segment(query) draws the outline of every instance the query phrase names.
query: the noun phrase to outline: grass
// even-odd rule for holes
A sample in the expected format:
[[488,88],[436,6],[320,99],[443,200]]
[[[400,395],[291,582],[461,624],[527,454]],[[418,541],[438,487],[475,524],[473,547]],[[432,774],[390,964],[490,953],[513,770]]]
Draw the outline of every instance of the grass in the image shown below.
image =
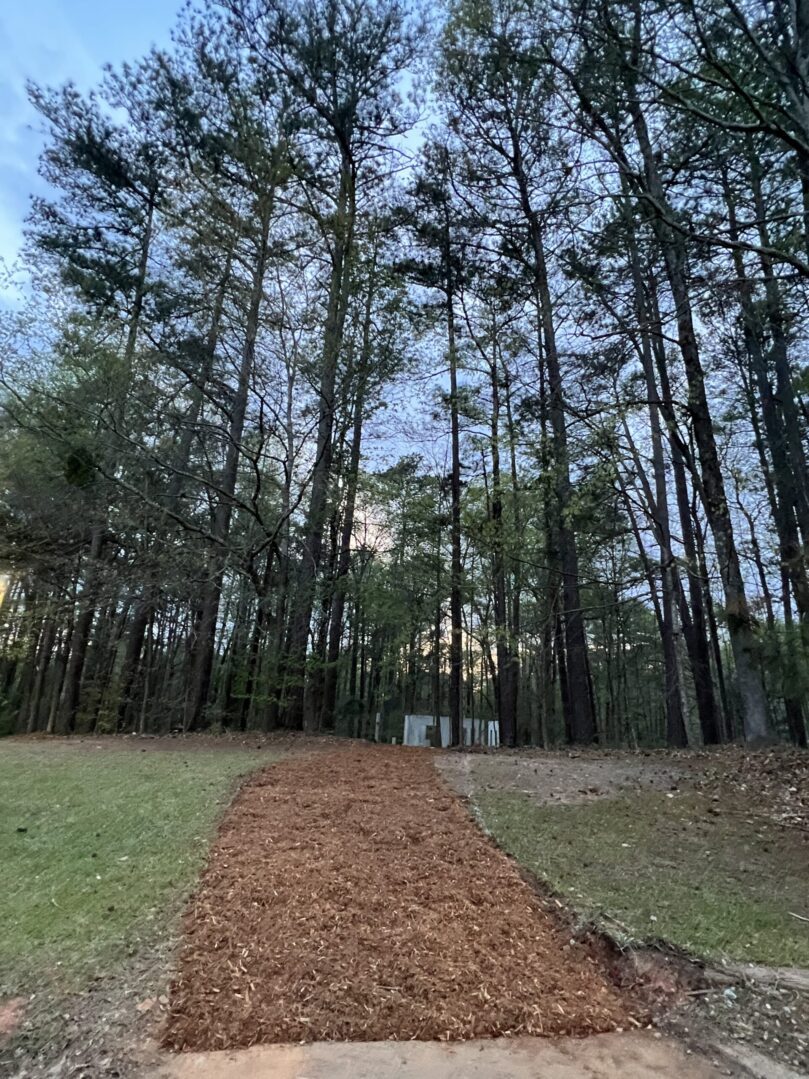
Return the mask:
[[546,881],[583,916],[616,930],[614,918],[637,940],[665,940],[695,955],[774,965],[809,966],[809,924],[793,916],[809,917],[809,849],[806,834],[750,817],[750,805],[723,803],[720,809],[700,794],[644,792],[585,804],[541,807],[522,794],[485,792],[478,800],[483,820],[500,844],[534,875]]
[[0,742],[0,993],[24,992],[44,985],[61,992],[74,992],[121,959],[163,935],[198,875],[216,818],[232,795],[237,777],[256,766],[258,755],[241,750],[148,750],[40,743]]

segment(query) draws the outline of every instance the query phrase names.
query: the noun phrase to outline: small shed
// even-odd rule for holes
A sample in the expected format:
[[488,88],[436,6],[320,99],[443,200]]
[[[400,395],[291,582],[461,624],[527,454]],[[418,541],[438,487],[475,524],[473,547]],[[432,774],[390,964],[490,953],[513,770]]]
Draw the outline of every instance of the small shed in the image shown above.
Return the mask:
[[[495,721],[473,720],[469,718],[463,718],[463,745],[474,745],[499,746],[499,724]],[[404,715],[403,745],[427,747],[431,745],[431,732],[436,719],[431,715]],[[450,720],[448,716],[440,716],[441,747],[450,746]]]

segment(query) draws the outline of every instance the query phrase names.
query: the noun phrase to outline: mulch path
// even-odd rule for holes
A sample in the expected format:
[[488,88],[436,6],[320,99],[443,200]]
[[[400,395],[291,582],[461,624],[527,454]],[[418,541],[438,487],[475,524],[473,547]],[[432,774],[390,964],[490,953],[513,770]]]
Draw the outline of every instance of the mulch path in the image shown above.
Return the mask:
[[397,747],[354,747],[288,759],[264,769],[247,782],[223,820],[198,891],[187,909],[178,970],[171,991],[164,1045],[177,1050],[208,1050],[304,1040],[459,1039],[507,1034],[583,1035],[627,1026],[631,1009],[612,982],[602,960],[586,943],[574,942],[511,861],[485,837],[433,768],[431,752]]

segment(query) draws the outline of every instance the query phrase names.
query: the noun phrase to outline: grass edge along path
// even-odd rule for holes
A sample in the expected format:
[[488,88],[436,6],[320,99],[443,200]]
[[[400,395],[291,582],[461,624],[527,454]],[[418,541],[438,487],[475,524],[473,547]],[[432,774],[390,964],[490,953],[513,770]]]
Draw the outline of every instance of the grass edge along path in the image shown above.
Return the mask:
[[615,937],[617,926],[638,942],[664,941],[700,958],[809,968],[809,924],[800,919],[809,917],[809,846],[803,833],[748,817],[743,806],[724,805],[720,810],[702,794],[645,792],[579,804],[540,806],[524,794],[486,791],[475,794],[475,805],[483,824],[498,844],[527,870],[549,886],[584,919],[603,925]]
[[250,778],[225,815],[200,884],[184,917],[184,938],[171,991],[164,1045],[179,1050],[229,1049],[270,1042],[462,1039],[507,1034],[584,1034],[620,1028],[632,1021],[631,1005],[614,986],[599,957],[552,916],[510,860],[475,825],[462,802],[444,784],[425,750],[359,744],[322,754],[315,762],[291,758]]
[[235,793],[240,778],[273,758],[241,750],[207,749],[138,750],[104,745],[0,741],[0,912],[0,996],[46,989],[61,993],[78,992],[95,977],[171,931],[201,869],[219,817]]

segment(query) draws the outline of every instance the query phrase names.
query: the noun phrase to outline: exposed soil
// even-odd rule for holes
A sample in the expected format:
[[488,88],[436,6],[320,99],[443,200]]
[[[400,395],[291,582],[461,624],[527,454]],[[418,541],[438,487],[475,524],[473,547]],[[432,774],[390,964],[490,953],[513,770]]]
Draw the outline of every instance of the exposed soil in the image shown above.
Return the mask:
[[149,1042],[156,1037],[167,1002],[166,992],[173,948],[176,944],[173,934],[96,979],[85,991],[55,998],[44,989],[26,999],[21,1025],[12,1043],[0,1053],[0,1076],[10,1076],[14,1079],[130,1079],[145,1074],[156,1064],[157,1056]]
[[18,996],[10,998],[0,999],[0,1046],[4,1045],[17,1030],[22,1023],[28,1001],[25,997]]
[[437,765],[460,794],[470,798],[476,792],[490,790],[523,793],[540,805],[578,804],[634,791],[693,789],[715,795],[718,803],[726,792],[749,799],[748,814],[780,826],[809,831],[809,752],[782,746],[754,752],[736,745],[700,750],[649,750],[634,752],[619,750],[549,750],[529,749],[445,753],[436,757]]
[[506,791],[528,795],[539,804],[573,804],[591,801],[630,790],[668,790],[677,786],[691,775],[692,769],[686,762],[679,763],[666,756],[589,751],[575,752],[526,750],[514,752],[445,753],[436,758],[436,763],[452,785],[464,796],[471,797],[477,791],[487,790]]
[[733,791],[747,802],[747,813],[755,819],[766,818],[769,822],[785,828],[794,828],[809,834],[809,753],[805,750],[780,746],[769,750],[748,751],[740,747],[729,747],[716,751],[692,755],[696,771],[694,782],[697,787],[714,794],[720,802],[725,791]]
[[809,995],[782,985],[747,981],[740,978],[731,985],[702,993],[680,1003],[661,1019],[659,1026],[679,1039],[692,1041],[704,1047],[718,1046],[731,1051],[731,1058],[746,1063],[754,1074],[768,1074],[765,1067],[755,1067],[756,1056],[769,1065],[770,1074],[777,1075],[777,1061],[793,1075],[809,1076]]
[[163,1061],[156,1074],[159,1079],[244,1079],[261,1076],[276,1079],[466,1079],[644,1079],[716,1079],[730,1075],[750,1077],[750,1073],[718,1065],[661,1036],[644,1031],[558,1039],[514,1038],[482,1041],[446,1042],[309,1043],[304,1045],[272,1045],[237,1051],[175,1055]]
[[184,919],[185,939],[171,993],[164,1045],[181,1051],[244,1047],[260,1043],[323,1040],[458,1039],[504,1034],[583,1035],[639,1024],[628,1001],[611,981],[602,956],[585,942],[575,941],[513,863],[477,829],[462,804],[445,788],[427,751],[378,747],[334,749],[316,761],[290,758],[262,771],[247,782],[223,821],[200,886]]

